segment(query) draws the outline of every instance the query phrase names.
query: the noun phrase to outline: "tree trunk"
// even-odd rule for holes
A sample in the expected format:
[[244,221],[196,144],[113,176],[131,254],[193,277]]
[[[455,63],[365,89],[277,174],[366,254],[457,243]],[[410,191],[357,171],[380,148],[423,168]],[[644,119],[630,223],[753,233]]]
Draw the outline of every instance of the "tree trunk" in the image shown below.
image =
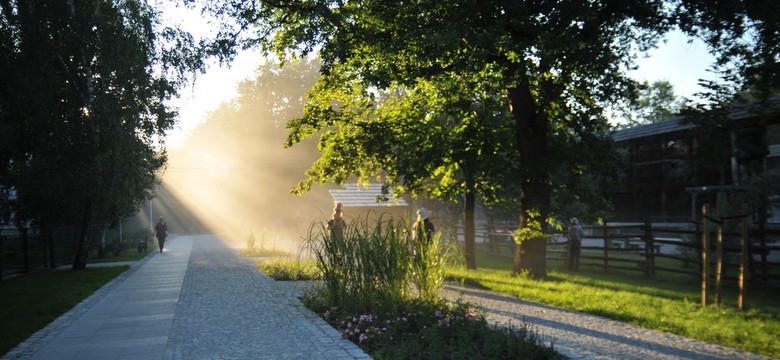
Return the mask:
[[88,200],[85,205],[84,213],[82,221],[79,244],[72,268],[74,270],[82,270],[86,269],[87,260],[89,245],[89,228],[91,223],[92,209],[92,203]]
[[[540,111],[535,103],[526,77],[522,75],[522,79],[515,88],[508,89],[510,108],[516,127],[516,144],[520,152],[520,163],[523,170],[521,174],[522,189],[520,223],[521,229],[537,225],[545,234],[547,231],[547,219],[549,211],[551,189],[549,171],[547,164],[547,141],[549,129],[549,121],[544,113]],[[516,248],[512,274],[527,272],[530,277],[539,278],[546,276],[546,238],[541,238],[526,239]]]
[[465,196],[464,227],[464,244],[466,267],[469,270],[477,270],[475,244],[475,196],[473,192],[468,192]]

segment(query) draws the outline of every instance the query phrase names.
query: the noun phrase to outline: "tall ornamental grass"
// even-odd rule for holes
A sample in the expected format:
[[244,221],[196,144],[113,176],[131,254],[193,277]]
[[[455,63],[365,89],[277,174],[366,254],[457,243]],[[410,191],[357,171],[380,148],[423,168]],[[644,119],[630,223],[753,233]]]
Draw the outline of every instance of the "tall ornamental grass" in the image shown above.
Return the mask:
[[441,242],[441,232],[434,234],[429,241],[422,241],[412,242],[411,273],[411,282],[416,288],[419,298],[424,301],[433,302],[439,298],[439,292],[444,282],[446,275],[447,262],[452,252],[449,247],[445,247]]
[[372,220],[368,216],[351,220],[342,234],[330,230],[324,222],[313,223],[303,245],[312,254],[321,271],[323,282],[321,288],[316,289],[325,308],[349,306],[352,311],[363,312],[379,309],[392,309],[412,299],[415,293],[422,299],[431,300],[435,299],[444,280],[447,250],[442,252],[438,234],[429,244],[414,243],[411,239],[407,221],[382,216]]

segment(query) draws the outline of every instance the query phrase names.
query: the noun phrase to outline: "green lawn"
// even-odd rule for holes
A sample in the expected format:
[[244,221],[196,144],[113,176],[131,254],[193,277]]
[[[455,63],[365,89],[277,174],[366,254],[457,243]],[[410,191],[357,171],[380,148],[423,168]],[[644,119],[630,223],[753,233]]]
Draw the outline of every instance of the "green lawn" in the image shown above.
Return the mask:
[[743,312],[736,310],[736,284],[724,283],[723,304],[719,307],[715,306],[701,307],[699,280],[682,276],[660,273],[653,277],[646,277],[638,272],[613,272],[605,275],[601,270],[586,268],[576,274],[563,270],[563,264],[557,261],[548,262],[548,279],[538,280],[511,276],[512,259],[508,257],[499,257],[478,253],[478,270],[468,272],[461,268],[450,268],[449,275],[452,279],[506,294],[555,306],[599,315],[647,328],[655,329],[780,359],[780,302],[780,290],[748,288],[747,302],[749,310]]
[[0,354],[4,354],[89,296],[108,282],[129,268],[127,265],[119,267],[91,268],[83,271],[53,270],[39,271],[14,278],[0,281]]

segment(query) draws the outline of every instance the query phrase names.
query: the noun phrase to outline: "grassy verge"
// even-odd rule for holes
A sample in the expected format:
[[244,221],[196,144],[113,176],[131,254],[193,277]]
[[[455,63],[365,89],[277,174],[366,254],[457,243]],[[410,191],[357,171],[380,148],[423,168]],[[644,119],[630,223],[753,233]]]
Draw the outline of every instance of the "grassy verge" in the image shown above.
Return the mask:
[[149,242],[147,251],[138,252],[136,248],[123,249],[119,255],[115,255],[111,252],[107,252],[103,258],[98,257],[96,251],[91,252],[88,258],[88,263],[102,263],[115,262],[136,261],[142,259],[150,253],[158,250],[156,240],[153,244]]
[[533,280],[521,276],[512,277],[510,273],[512,258],[494,257],[481,253],[478,259],[478,271],[467,271],[461,268],[450,267],[447,274],[455,280],[521,298],[560,307],[594,314],[647,328],[659,330],[780,359],[780,304],[776,302],[779,294],[777,290],[749,288],[748,298],[749,310],[739,311],[735,309],[736,296],[734,284],[726,284],[722,306],[700,307],[700,290],[696,281],[684,280],[678,277],[659,274],[651,279],[634,273],[618,273],[604,274],[598,271],[583,271],[573,274],[562,269],[562,264],[555,262],[548,265],[549,278],[542,280]]
[[314,260],[304,260],[300,261],[288,258],[275,258],[258,262],[257,267],[273,279],[280,281],[318,280],[322,278],[321,274]]
[[127,265],[119,267],[93,268],[82,271],[39,271],[0,282],[0,335],[0,354],[4,354],[24,340],[79,303],[105,284],[129,268]]

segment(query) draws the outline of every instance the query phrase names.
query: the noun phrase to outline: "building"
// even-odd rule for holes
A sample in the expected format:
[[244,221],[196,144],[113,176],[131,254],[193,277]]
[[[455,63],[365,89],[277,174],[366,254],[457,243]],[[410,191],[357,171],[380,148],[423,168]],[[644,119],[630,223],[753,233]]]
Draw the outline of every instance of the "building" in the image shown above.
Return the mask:
[[[637,126],[617,131],[612,137],[627,160],[626,170],[621,176],[621,187],[610,194],[615,208],[616,221],[633,221],[649,219],[673,222],[685,222],[697,218],[696,213],[702,203],[717,204],[719,194],[738,192],[755,176],[771,169],[780,169],[780,97],[774,97],[768,103],[741,106],[717,113],[712,113],[693,122],[688,119],[678,117],[665,121]],[[769,222],[780,222],[780,207],[771,212]],[[716,126],[698,126],[701,122]]]

